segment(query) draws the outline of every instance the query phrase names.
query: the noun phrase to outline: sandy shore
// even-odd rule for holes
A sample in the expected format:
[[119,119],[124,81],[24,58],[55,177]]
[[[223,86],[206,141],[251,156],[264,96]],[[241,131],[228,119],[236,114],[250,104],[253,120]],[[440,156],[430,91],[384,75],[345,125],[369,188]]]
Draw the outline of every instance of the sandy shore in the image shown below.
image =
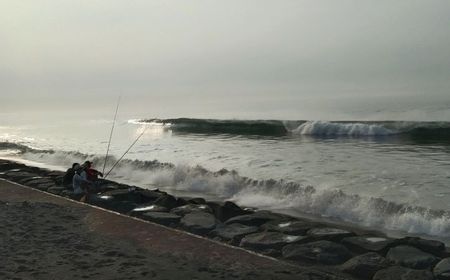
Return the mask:
[[175,279],[181,277],[185,279],[341,279],[329,278],[326,274],[296,267],[274,260],[187,234],[99,209],[91,206],[78,203],[44,193],[0,179],[0,249],[0,279]]

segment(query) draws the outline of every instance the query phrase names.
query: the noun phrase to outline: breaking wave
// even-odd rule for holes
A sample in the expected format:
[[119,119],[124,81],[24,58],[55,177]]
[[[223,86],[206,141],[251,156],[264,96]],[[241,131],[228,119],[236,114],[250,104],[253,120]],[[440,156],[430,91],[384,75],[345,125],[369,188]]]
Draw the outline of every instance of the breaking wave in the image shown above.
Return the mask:
[[[282,180],[257,180],[241,176],[236,172],[223,169],[216,172],[211,171],[199,166],[176,165],[157,161],[145,161],[124,159],[111,174],[110,179],[151,188],[155,187],[172,192],[182,192],[191,196],[212,197],[218,199],[230,199],[243,206],[253,207],[276,210],[294,210],[298,212],[319,217],[323,217],[387,231],[395,230],[411,234],[432,236],[443,239],[450,237],[450,212],[411,205],[390,202],[381,198],[367,197],[355,194],[348,194],[338,189],[320,189],[313,186],[308,186]],[[19,144],[4,142],[0,144],[0,150],[14,150],[22,159],[67,167],[74,162],[82,162],[88,159],[93,161],[96,166],[103,166],[104,157],[80,153],[49,150],[38,150]],[[115,157],[109,157],[109,167],[116,161]]]
[[177,132],[190,133],[217,134],[250,135],[273,136],[287,136],[306,135],[318,137],[371,137],[395,135],[405,135],[412,138],[448,138],[450,135],[450,122],[409,122],[387,121],[383,122],[317,121],[292,121],[270,120],[225,120],[203,119],[177,118],[179,119],[156,119],[130,120],[129,123],[140,124],[147,124],[155,126],[160,126],[165,129]]

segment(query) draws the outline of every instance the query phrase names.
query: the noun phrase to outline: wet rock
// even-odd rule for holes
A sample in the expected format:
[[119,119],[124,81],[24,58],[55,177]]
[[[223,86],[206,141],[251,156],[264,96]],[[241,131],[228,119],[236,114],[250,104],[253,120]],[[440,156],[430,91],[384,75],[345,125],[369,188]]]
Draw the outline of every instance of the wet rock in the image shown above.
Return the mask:
[[171,213],[161,212],[145,212],[141,217],[146,220],[161,224],[168,226],[171,226],[176,224],[180,221],[181,217],[177,215]]
[[162,206],[151,204],[147,205],[140,205],[129,212],[130,215],[133,216],[140,216],[145,213],[148,212],[168,212],[168,209]]
[[308,238],[304,236],[298,236],[288,235],[277,232],[259,232],[261,233],[256,233],[245,236],[240,242],[240,246],[256,250],[276,249],[280,249],[286,245],[300,242]]
[[55,183],[51,182],[47,183],[42,183],[35,185],[33,185],[33,187],[42,191],[46,191],[50,188],[55,186]]
[[204,198],[198,197],[196,198],[192,198],[186,199],[187,203],[196,204],[202,205],[206,204],[206,200]]
[[177,207],[177,200],[174,196],[166,194],[162,196],[154,201],[154,204],[157,205],[162,206],[168,209],[171,209]]
[[335,241],[339,241],[345,237],[349,237],[354,235],[355,234],[346,230],[335,228],[313,228],[307,232],[307,235],[317,240],[318,239],[322,240],[322,239],[326,240]]
[[433,240],[429,240],[416,237],[406,237],[399,240],[399,243],[403,245],[408,245],[419,249],[425,252],[432,254],[436,256],[442,256],[445,252],[446,248],[444,243],[439,241]]
[[282,250],[282,254],[285,259],[300,261],[319,263],[329,265],[334,265],[341,264],[348,260],[351,256],[351,254],[345,246],[329,241],[324,240],[303,244],[293,244],[285,246]]
[[359,252],[368,252],[366,251],[375,252],[385,252],[391,245],[395,244],[395,240],[387,238],[382,237],[368,236],[355,236],[353,237],[348,237],[343,239],[342,242],[345,245],[350,249]]
[[217,226],[218,222],[215,217],[215,216],[209,213],[201,212],[194,212],[187,214],[182,218],[180,223],[182,227],[183,227],[189,231],[198,234],[205,234],[211,231]]
[[158,191],[146,190],[140,190],[139,193],[143,198],[144,203],[153,202],[163,196],[166,193],[163,193]]
[[221,239],[235,241],[239,241],[243,236],[254,233],[258,231],[258,227],[248,226],[240,224],[232,224],[228,225],[223,225],[219,226],[211,232],[211,235],[215,235],[220,237]]
[[127,213],[131,211],[137,207],[137,204],[131,201],[123,200],[118,200],[111,196],[103,194],[99,195],[90,195],[89,198],[89,203],[94,205],[114,211],[121,213]]
[[118,189],[110,191],[103,192],[102,195],[106,196],[110,196],[114,198],[116,200],[128,201],[132,202],[136,204],[140,204],[143,203],[140,194],[133,188],[128,188],[124,189]]
[[403,267],[399,266],[393,266],[386,269],[381,270],[376,272],[372,280],[432,280],[433,276],[431,272],[427,270],[416,270]]
[[357,277],[365,279],[371,279],[376,272],[380,270],[388,267],[386,259],[380,255],[374,252],[370,252],[353,258],[344,263],[340,268],[340,270],[348,273]]
[[261,211],[251,214],[237,216],[226,221],[225,223],[227,224],[238,223],[250,226],[260,226],[270,221],[277,220],[279,220],[283,216],[266,211]]
[[387,260],[399,265],[415,269],[426,269],[437,263],[439,259],[432,255],[424,252],[414,247],[401,245],[390,249],[386,256]]
[[242,209],[234,203],[229,201],[225,201],[227,202],[209,202],[205,203],[213,210],[213,213],[218,220],[222,222],[228,220],[233,217],[241,215],[247,214],[248,212]]
[[183,216],[190,213],[197,212],[201,212],[212,213],[212,212],[211,208],[207,205],[203,204],[188,204],[186,205],[174,208],[169,212],[182,216]]
[[17,181],[21,179],[28,178],[39,177],[37,174],[24,171],[16,170],[11,170],[7,172],[5,172],[5,176],[8,178],[11,178],[12,180]]
[[265,224],[261,226],[261,229],[267,231],[274,231],[279,232],[290,235],[305,235],[308,230],[309,230],[318,224],[312,222],[306,221],[290,221],[282,222],[276,221],[272,221],[270,222]]
[[46,190],[50,193],[54,194],[59,195],[65,190],[67,190],[63,187],[58,187],[54,186],[56,187],[50,187]]
[[450,258],[446,258],[442,260],[434,267],[433,272],[435,276],[438,280],[450,280]]
[[9,171],[9,170],[22,168],[25,166],[22,164],[11,162],[0,162],[0,171]]
[[25,185],[35,187],[42,184],[50,184],[54,185],[55,184],[53,180],[46,178],[38,178],[34,177],[29,180],[26,181]]

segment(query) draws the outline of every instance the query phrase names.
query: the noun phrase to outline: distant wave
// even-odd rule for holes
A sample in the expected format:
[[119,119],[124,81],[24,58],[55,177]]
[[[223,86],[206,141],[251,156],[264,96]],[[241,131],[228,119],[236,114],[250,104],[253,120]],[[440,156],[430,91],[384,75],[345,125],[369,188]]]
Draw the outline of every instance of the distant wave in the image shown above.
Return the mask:
[[[282,180],[257,180],[241,176],[236,172],[223,169],[216,172],[211,171],[199,166],[176,165],[157,161],[150,161],[130,160],[126,159],[121,162],[111,175],[111,179],[142,186],[157,187],[169,191],[181,191],[196,196],[210,196],[222,199],[230,199],[244,206],[255,207],[266,209],[293,209],[305,213],[353,223],[379,229],[402,231],[411,234],[427,235],[446,238],[450,235],[450,211],[434,210],[413,205],[395,203],[374,197],[366,197],[355,194],[349,194],[337,189],[319,189],[313,186],[308,186]],[[49,150],[38,150],[23,145],[6,142],[0,142],[0,150],[18,150],[22,159],[69,167],[74,162],[82,162],[88,159],[93,161],[95,166],[101,166],[105,158],[100,156],[90,155],[77,152],[69,152]],[[116,159],[111,156],[108,167],[112,165]]]
[[450,136],[450,122],[403,122],[395,121],[373,122],[337,121],[301,121],[261,120],[226,120],[204,119],[179,118],[177,119],[153,119],[131,120],[128,122],[138,124],[148,124],[163,127],[177,132],[192,133],[215,134],[250,135],[273,136],[288,136],[305,135],[317,137],[371,137],[395,135],[404,135],[416,138],[439,138],[448,139]]

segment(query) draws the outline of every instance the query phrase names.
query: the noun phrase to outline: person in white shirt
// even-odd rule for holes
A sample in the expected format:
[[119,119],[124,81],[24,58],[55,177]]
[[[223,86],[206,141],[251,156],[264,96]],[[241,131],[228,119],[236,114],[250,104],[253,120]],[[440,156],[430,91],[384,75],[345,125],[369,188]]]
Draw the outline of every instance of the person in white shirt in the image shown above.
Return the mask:
[[79,197],[82,202],[86,201],[87,196],[89,187],[92,183],[83,177],[81,173],[83,172],[83,168],[78,164],[78,165],[74,166],[75,174],[73,177],[72,183],[75,197],[77,198]]

